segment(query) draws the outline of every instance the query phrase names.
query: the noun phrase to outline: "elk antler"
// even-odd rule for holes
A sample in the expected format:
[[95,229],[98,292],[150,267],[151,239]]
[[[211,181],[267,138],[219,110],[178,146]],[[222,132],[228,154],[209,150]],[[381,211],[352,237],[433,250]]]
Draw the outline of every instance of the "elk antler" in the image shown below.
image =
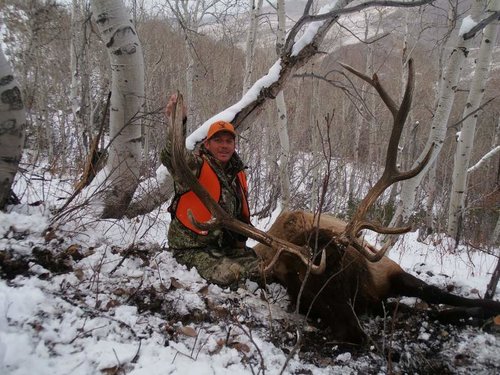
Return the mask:
[[375,262],[381,259],[389,248],[388,243],[380,250],[374,253],[368,250],[359,239],[360,232],[364,229],[368,229],[381,234],[400,234],[405,233],[411,230],[411,226],[395,228],[384,227],[366,220],[365,217],[368,210],[387,188],[396,182],[409,179],[417,175],[423,169],[430,159],[432,147],[420,164],[408,171],[404,172],[399,171],[397,165],[396,166],[398,146],[404,125],[411,107],[412,96],[414,87],[414,70],[412,58],[408,62],[408,79],[402,102],[399,108],[380,83],[376,74],[371,78],[361,73],[348,65],[340,64],[346,69],[374,87],[379,95],[390,111],[393,117],[393,126],[387,151],[385,168],[383,174],[361,202],[351,220],[347,225],[342,237],[345,244],[350,244],[366,257],[370,261]]
[[283,251],[296,255],[306,265],[311,267],[311,273],[316,274],[320,274],[325,271],[326,263],[326,254],[323,248],[320,264],[316,265],[312,264],[312,260],[308,258],[305,254],[309,252],[307,248],[303,248],[263,232],[252,226],[238,220],[227,213],[208,193],[193,174],[188,166],[184,156],[185,152],[185,139],[182,122],[182,115],[181,111],[183,104],[183,100],[182,96],[178,91],[177,96],[177,102],[171,114],[171,123],[173,133],[172,152],[172,160],[173,174],[196,194],[213,216],[212,219],[205,223],[200,223],[195,220],[192,214],[188,214],[194,225],[204,230],[217,227],[222,227],[253,239],[276,250],[276,253],[270,263],[265,267],[264,272],[270,271]]

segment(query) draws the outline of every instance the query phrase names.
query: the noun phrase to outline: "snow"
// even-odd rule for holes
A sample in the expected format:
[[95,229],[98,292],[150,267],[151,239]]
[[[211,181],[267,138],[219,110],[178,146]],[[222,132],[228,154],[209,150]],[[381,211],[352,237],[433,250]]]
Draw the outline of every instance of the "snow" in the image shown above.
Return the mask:
[[186,138],[186,149],[193,150],[197,143],[201,142],[205,138],[209,128],[214,122],[222,120],[223,121],[231,122],[237,114],[246,106],[257,99],[259,94],[263,88],[269,87],[279,79],[281,70],[281,59],[278,59],[269,70],[268,73],[255,82],[251,88],[247,91],[239,101],[235,104],[207,120],[190,135]]
[[[288,354],[269,340],[269,329],[279,321],[290,321],[301,318],[284,311],[289,301],[285,298],[270,304],[263,301],[252,282],[235,292],[206,283],[195,270],[178,264],[165,248],[169,217],[165,210],[134,219],[100,220],[83,212],[78,219],[65,220],[56,231],[56,238],[46,241],[43,234],[51,219],[50,209],[65,202],[56,199],[62,191],[68,190],[68,183],[46,178],[37,180],[18,178],[14,191],[24,197],[22,205],[10,207],[9,212],[0,214],[0,251],[26,256],[36,247],[62,251],[76,245],[84,257],[73,264],[73,271],[59,274],[40,267],[30,276],[18,276],[11,280],[0,279],[0,373],[20,375],[36,373],[41,375],[115,373],[158,375],[169,374],[257,374],[261,359],[266,367],[266,374],[280,374]],[[451,241],[443,236],[434,236],[424,243],[416,242],[416,232],[401,237],[391,256],[405,269],[430,283],[440,286],[452,284],[463,296],[483,295],[496,261],[494,257],[481,252],[469,252],[459,247],[454,253],[450,253]],[[291,357],[284,373],[355,374],[368,366],[364,359],[346,351],[332,356],[333,363],[320,367],[303,361],[297,354]],[[484,363],[498,363],[498,338],[491,334],[469,330],[464,332],[462,340],[446,349],[454,356],[460,352]],[[159,294],[167,307],[156,312],[143,311],[131,300],[142,293],[143,303],[151,302],[151,291]],[[214,310],[234,313],[233,319],[196,320],[193,316],[203,316]],[[434,333],[423,323],[417,336],[419,341],[428,342]],[[269,219],[253,223],[260,228],[266,229],[280,212],[279,207]],[[261,322],[261,328],[250,329],[246,322],[250,318]],[[40,195],[46,197],[42,205],[30,206],[24,203],[37,200]],[[269,293],[277,295],[284,292],[280,286],[272,284]],[[136,249],[137,256],[124,256],[128,248]],[[414,300],[408,299],[402,303],[413,304]],[[142,259],[139,254],[149,254]],[[412,354],[404,352],[405,358]]]
[[500,152],[500,145],[497,145],[491,150],[482,157],[480,159],[476,164],[470,167],[469,168],[467,172],[468,173],[470,173],[474,171],[484,164],[487,160],[494,156],[498,153]]
[[471,30],[471,29],[477,25],[477,22],[474,21],[472,17],[472,16],[469,15],[462,20],[462,23],[459,32],[458,36],[462,36]]
[[[252,86],[237,103],[208,119],[192,133],[186,139],[186,149],[193,150],[197,144],[205,138],[211,124],[217,121],[224,121],[231,122],[240,111],[246,106],[257,99],[262,89],[267,88],[279,80],[281,69],[281,59],[278,59],[265,75],[255,82]],[[326,21],[316,21],[310,23],[302,35],[293,45],[291,56],[295,56],[307,45],[311,42],[321,26]],[[334,1],[322,7],[319,13],[326,13],[333,9],[338,1]]]
[[[304,47],[311,43],[313,39],[317,33],[319,29],[326,21],[315,21],[310,23],[302,35],[294,44],[292,50],[291,56],[297,56]],[[328,4],[323,6],[317,14],[320,15],[327,13],[334,9],[338,5],[336,0]]]

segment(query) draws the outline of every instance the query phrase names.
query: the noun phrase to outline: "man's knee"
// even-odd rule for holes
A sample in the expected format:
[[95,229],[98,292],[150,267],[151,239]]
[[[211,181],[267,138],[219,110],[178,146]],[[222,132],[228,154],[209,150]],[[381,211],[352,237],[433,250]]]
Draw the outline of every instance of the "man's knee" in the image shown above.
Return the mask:
[[189,267],[195,267],[200,275],[209,282],[222,286],[227,286],[234,285],[244,279],[249,278],[255,281],[259,278],[260,272],[260,268],[258,259],[252,256],[232,258],[228,257],[212,257],[209,252],[198,250],[187,250],[174,253],[174,256],[178,262]]

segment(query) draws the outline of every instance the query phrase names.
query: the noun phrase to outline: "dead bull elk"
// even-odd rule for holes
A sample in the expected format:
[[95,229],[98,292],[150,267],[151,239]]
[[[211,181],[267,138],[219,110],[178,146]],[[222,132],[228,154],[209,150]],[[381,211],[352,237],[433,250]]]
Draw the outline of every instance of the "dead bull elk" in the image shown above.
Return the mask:
[[[173,161],[175,174],[195,192],[214,215],[208,223],[194,223],[202,228],[213,226],[223,227],[245,235],[260,242],[254,249],[264,262],[265,270],[286,287],[290,296],[302,307],[301,312],[320,318],[332,328],[333,335],[340,341],[356,343],[362,342],[365,336],[358,323],[357,315],[370,311],[389,297],[404,296],[417,297],[431,304],[442,304],[466,308],[459,311],[485,318],[500,314],[500,302],[480,299],[471,299],[454,295],[430,285],[402,270],[400,266],[385,256],[386,247],[377,251],[374,247],[360,240],[360,232],[365,229],[384,234],[401,234],[409,231],[411,227],[397,228],[387,228],[365,219],[368,210],[386,189],[394,183],[411,178],[420,172],[429,159],[430,154],[413,170],[401,173],[396,166],[397,146],[411,105],[414,77],[413,63],[410,59],[408,78],[404,96],[399,108],[381,85],[376,75],[370,78],[345,65],[346,69],[372,85],[389,109],[393,117],[393,127],[388,146],[385,169],[381,177],[363,199],[349,224],[328,215],[315,216],[311,213],[300,211],[282,213],[267,233],[258,230],[229,216],[208,194],[189,171],[183,157],[185,143],[181,119],[182,97],[178,95],[177,113],[172,114],[171,124],[174,124]],[[312,259],[318,258],[318,253],[322,254],[319,263],[315,264]],[[302,287],[301,299],[296,300]]]

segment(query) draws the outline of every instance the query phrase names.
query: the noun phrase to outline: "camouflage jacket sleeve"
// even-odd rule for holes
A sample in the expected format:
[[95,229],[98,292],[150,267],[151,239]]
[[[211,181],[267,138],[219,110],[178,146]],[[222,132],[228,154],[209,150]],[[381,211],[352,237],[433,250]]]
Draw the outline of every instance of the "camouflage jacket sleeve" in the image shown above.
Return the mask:
[[[163,165],[165,165],[173,177],[176,183],[176,187],[177,191],[181,193],[188,190],[182,183],[180,183],[177,177],[173,172],[172,163],[172,150],[173,134],[171,124],[169,124],[167,128],[167,134],[165,146],[160,154],[160,159]],[[198,176],[199,170],[203,162],[202,158],[194,151],[190,151],[185,149],[184,153],[184,157],[192,173],[196,176]]]

